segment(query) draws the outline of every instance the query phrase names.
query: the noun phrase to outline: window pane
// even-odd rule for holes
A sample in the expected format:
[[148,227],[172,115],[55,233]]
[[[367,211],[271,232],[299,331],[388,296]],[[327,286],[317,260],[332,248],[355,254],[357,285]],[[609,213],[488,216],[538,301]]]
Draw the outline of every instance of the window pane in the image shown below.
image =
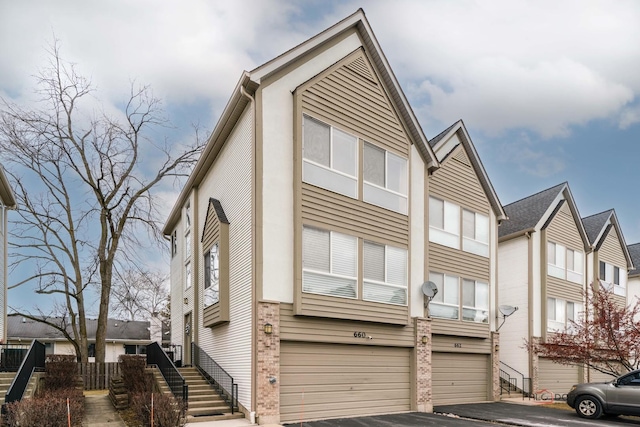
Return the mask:
[[581,252],[574,252],[574,271],[578,272],[582,274],[583,268],[583,253]]
[[332,273],[347,276],[355,277],[357,274],[357,238],[335,232],[331,234],[332,262]]
[[567,302],[566,304],[567,320],[570,320],[575,321],[576,316],[575,315],[575,307],[573,302]]
[[556,321],[563,323],[565,322],[565,311],[566,309],[565,304],[566,304],[564,300],[557,299],[556,302]]
[[468,238],[475,239],[475,214],[467,210],[463,210],[463,236]]
[[444,201],[430,197],[429,200],[429,225],[437,228],[444,229]]
[[188,289],[191,285],[192,276],[191,265],[190,263],[187,263],[186,266],[185,289]]
[[452,203],[444,201],[444,230],[459,236],[460,232],[460,208],[456,205]]
[[334,128],[333,131],[333,150],[332,154],[333,162],[333,168],[341,172],[354,176],[356,175],[356,153],[357,139],[353,136]]
[[548,298],[547,301],[547,319],[552,321],[555,320],[556,308],[555,298]]
[[599,277],[601,280],[605,280],[606,276],[606,264],[602,261],[600,261],[599,264]]
[[306,292],[326,295],[350,298],[356,298],[356,280],[336,277],[328,275],[305,271],[303,274],[303,291]]
[[330,166],[330,126],[309,117],[305,116],[304,119],[304,132],[303,157],[328,167]]
[[404,214],[406,214],[408,210],[407,198],[404,196],[396,194],[384,189],[365,183],[363,187],[363,200],[370,203]]
[[324,231],[308,227],[303,227],[303,268],[307,269],[311,269],[329,272],[330,270],[329,245],[330,239],[328,231]]
[[364,282],[363,295],[363,299],[369,301],[402,305],[407,305],[407,290],[405,289],[373,283]]
[[476,223],[476,227],[475,231],[476,235],[476,240],[480,241],[484,243],[489,243],[489,217],[485,215],[479,214],[475,214]]
[[364,143],[364,155],[363,159],[364,163],[364,168],[363,172],[364,180],[382,187],[385,187],[385,151],[369,143]]
[[464,279],[463,282],[463,306],[471,307],[475,307],[475,281]]
[[556,256],[555,265],[560,268],[564,269],[565,267],[566,254],[565,253],[565,247],[560,245],[556,244]]
[[614,267],[614,272],[613,283],[617,285],[620,284],[620,270],[618,267]]
[[352,198],[357,198],[357,179],[354,177],[349,177],[338,173],[334,171],[305,161],[303,164],[303,181]]
[[387,246],[387,282],[393,284],[401,286],[407,286],[407,250],[390,246]]
[[392,153],[388,152],[387,155],[387,188],[405,195],[407,194],[407,160]]
[[550,242],[548,242],[547,253],[547,262],[550,264],[555,264],[556,255],[555,250],[555,244]]
[[207,251],[204,255],[204,289],[207,289],[211,284],[211,274],[210,251]]
[[566,260],[567,258],[567,269],[573,271],[575,271],[575,267],[574,263],[575,259],[574,251],[570,249],[567,249]]
[[429,312],[431,316],[436,317],[450,319],[459,319],[459,307],[449,306],[433,303],[429,305]]
[[436,294],[432,299],[432,301],[437,302],[443,302],[444,290],[444,278],[443,274],[430,272],[429,277],[429,281],[433,282],[436,286],[438,290]]
[[489,300],[489,288],[487,283],[476,282],[476,296],[475,307],[481,309],[488,310],[489,306],[488,302]]
[[364,278],[367,279],[383,282],[385,281],[385,247],[381,245],[366,241],[365,240],[363,248],[364,264]]
[[459,281],[458,277],[452,276],[445,276],[444,291],[444,303],[458,305],[459,303]]

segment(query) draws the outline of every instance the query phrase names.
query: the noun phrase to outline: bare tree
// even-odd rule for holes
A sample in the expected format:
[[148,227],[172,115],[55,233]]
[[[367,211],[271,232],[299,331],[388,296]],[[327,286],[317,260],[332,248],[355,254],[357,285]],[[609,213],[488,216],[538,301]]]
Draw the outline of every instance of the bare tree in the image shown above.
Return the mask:
[[578,321],[571,321],[565,330],[547,334],[546,342],[524,342],[530,352],[534,352],[557,363],[567,365],[587,366],[594,370],[614,376],[618,376],[631,370],[640,368],[640,326],[635,320],[640,312],[640,305],[637,301],[629,306],[621,306],[615,300],[611,291],[603,287],[592,287],[591,291],[586,294],[586,310]]
[[112,315],[123,319],[134,320],[147,320],[151,316],[155,316],[162,317],[165,312],[169,300],[168,277],[162,275],[158,273],[144,270],[127,270],[122,273],[118,272],[117,276],[112,285],[112,292],[111,307],[110,311]]
[[193,145],[171,147],[165,142],[159,145],[150,137],[164,125],[160,101],[153,97],[148,87],[137,87],[133,84],[128,98],[119,111],[111,115],[96,106],[92,83],[78,73],[75,66],[62,60],[57,42],[50,48],[50,65],[36,76],[40,102],[34,106],[23,106],[3,99],[0,108],[0,154],[13,182],[19,209],[12,225],[11,243],[13,248],[12,270],[28,262],[33,272],[11,287],[35,283],[36,293],[62,296],[79,360],[87,361],[86,326],[87,292],[97,286],[99,303],[96,339],[96,361],[104,361],[106,328],[114,274],[144,262],[144,242],[162,242],[156,196],[152,192],[164,178],[186,176],[201,153],[203,146],[196,134]]

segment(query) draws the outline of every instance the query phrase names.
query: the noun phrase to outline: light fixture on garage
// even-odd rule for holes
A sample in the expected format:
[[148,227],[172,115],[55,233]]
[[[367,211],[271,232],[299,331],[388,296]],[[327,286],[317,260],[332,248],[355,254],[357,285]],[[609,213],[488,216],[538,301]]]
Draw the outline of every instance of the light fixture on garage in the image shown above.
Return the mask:
[[428,336],[424,335],[423,335],[421,339],[422,344],[427,344],[428,342]]
[[273,328],[272,324],[268,323],[267,322],[264,326],[263,331],[264,329],[265,334],[269,334],[268,335],[272,334],[273,330]]
[[518,309],[518,307],[516,307],[508,305],[500,305],[499,308],[499,312],[502,314],[503,318],[502,322],[498,328],[496,329],[496,333],[503,326],[505,322],[507,317],[508,317],[515,313]]
[[188,304],[188,299],[186,296],[184,299],[184,304]]

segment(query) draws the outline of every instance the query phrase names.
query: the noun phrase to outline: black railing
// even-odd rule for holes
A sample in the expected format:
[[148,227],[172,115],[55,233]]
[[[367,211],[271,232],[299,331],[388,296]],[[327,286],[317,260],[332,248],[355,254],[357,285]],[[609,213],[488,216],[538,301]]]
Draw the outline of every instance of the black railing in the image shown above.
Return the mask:
[[512,378],[507,372],[502,369],[499,370],[500,378],[500,394],[502,395],[505,390],[509,396],[512,391],[517,391],[517,378]]
[[177,398],[182,399],[185,404],[188,402],[188,386],[173,362],[156,341],[147,346],[147,364],[152,365],[156,365],[162,374],[173,394]]
[[192,356],[193,364],[214,387],[231,408],[232,415],[238,408],[238,385],[231,376],[212,359],[207,353],[194,343],[192,343]]
[[173,361],[176,367],[182,367],[182,346],[174,344],[163,344],[161,347],[172,361]]
[[27,344],[0,344],[0,371],[5,372],[17,372],[21,365],[23,360],[31,346]]
[[5,396],[5,405],[15,401],[21,400],[23,396],[33,372],[38,371],[43,371],[45,367],[45,345],[36,340],[34,340],[28,350],[7,392]]
[[[525,376],[514,368],[501,361],[500,362],[500,371],[501,385],[502,387],[503,375],[504,371],[504,379],[508,378],[509,386],[515,388],[513,391],[522,393],[523,400],[526,397],[533,397],[532,384],[531,379]],[[521,380],[521,386],[518,385],[518,378],[522,379]]]

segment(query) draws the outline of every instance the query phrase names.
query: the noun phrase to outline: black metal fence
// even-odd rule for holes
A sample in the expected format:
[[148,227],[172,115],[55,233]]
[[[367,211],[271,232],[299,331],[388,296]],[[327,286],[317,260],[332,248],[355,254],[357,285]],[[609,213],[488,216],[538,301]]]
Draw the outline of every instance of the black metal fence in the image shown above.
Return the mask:
[[182,367],[183,356],[182,355],[182,346],[174,344],[163,344],[161,347],[172,361],[173,361],[176,367]]
[[[532,397],[533,395],[531,378],[526,377],[514,368],[501,361],[500,364],[500,375],[501,387],[504,382],[508,382],[509,392],[513,391],[522,393],[523,400],[526,397]],[[518,379],[522,380],[519,384]]]
[[147,364],[157,366],[175,397],[183,400],[185,404],[188,400],[188,386],[173,362],[157,342],[147,345]]
[[212,359],[207,353],[194,343],[192,343],[192,357],[194,365],[217,390],[225,400],[230,407],[232,414],[238,409],[238,385],[231,376]]
[[30,347],[30,344],[0,344],[0,371],[5,372],[17,372]]
[[36,340],[34,340],[27,352],[26,356],[22,362],[15,377],[8,390],[5,396],[5,404],[19,400],[22,398],[33,372],[38,371],[44,371],[45,365],[45,345]]

